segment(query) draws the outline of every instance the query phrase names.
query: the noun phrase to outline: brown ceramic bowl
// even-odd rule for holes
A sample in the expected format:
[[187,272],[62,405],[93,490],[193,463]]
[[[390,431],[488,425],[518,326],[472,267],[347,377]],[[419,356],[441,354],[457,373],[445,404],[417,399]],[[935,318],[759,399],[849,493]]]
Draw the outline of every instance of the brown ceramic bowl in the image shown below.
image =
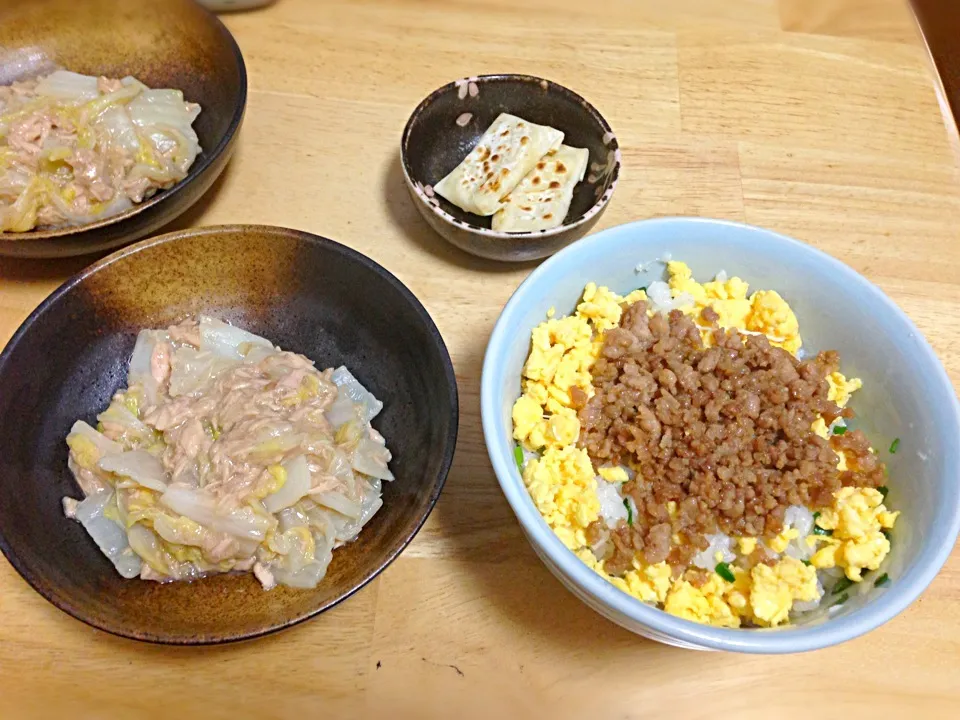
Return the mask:
[[[408,121],[402,135],[401,158],[405,179],[413,201],[430,226],[449,242],[472,254],[496,260],[525,261],[547,257],[586,234],[598,220],[613,194],[620,173],[621,155],[618,142],[608,123],[593,106],[575,92],[548,80],[526,75],[504,74],[466,78],[449,83],[430,94],[415,110]],[[433,192],[432,187],[460,163],[476,144],[484,132],[502,111],[511,113],[534,123],[548,125],[565,132],[564,144],[589,149],[590,163],[586,178],[575,188],[571,205],[563,224],[551,230],[511,233],[491,230],[491,217],[481,217],[464,211]]]
[[[420,303],[394,276],[363,255],[329,240],[298,231],[256,226],[232,226],[183,231],[147,240],[106,257],[61,286],[23,324],[0,356],[0,548],[19,573],[44,597],[79,620],[112,633],[141,640],[174,644],[209,644],[249,638],[284,628],[324,611],[351,595],[385,568],[413,538],[437,500],[454,454],[458,417],[457,387],[451,362],[438,330]],[[163,584],[121,578],[80,525],[63,516],[61,497],[83,497],[67,468],[66,435],[74,419],[93,420],[123,383],[136,335],[144,327],[160,327],[199,312],[219,316],[309,357],[322,367],[344,364],[385,404],[375,423],[393,452],[394,483],[384,483],[383,506],[354,542],[335,551],[327,576],[314,591],[277,587],[265,592],[251,575],[219,575],[191,583]]]
[[[246,105],[247,83],[244,61],[233,37],[217,18],[192,0],[45,0],[0,0],[0,47],[8,50],[34,48],[65,68],[79,73],[117,77],[132,75],[149,86],[181,89],[188,101],[200,103],[203,111],[194,125],[203,150],[184,181],[118,215],[82,226],[37,230],[24,233],[0,233],[0,255],[43,258],[82,255],[120,246],[145,236],[173,220],[198,200],[210,187],[223,170],[232,153]],[[4,68],[5,82],[13,81],[8,68]]]

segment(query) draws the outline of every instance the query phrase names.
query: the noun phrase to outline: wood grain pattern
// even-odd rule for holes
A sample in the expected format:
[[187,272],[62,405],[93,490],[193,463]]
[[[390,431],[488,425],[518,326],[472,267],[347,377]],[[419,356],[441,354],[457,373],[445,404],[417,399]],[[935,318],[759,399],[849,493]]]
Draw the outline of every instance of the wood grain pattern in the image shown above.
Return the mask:
[[[960,697],[960,553],[956,552],[925,595],[901,616],[868,636],[838,648],[794,657],[765,658],[689,653],[638,639],[595,615],[555,582],[529,549],[492,475],[479,426],[479,383],[483,349],[502,304],[533,266],[503,266],[462,255],[433,235],[409,202],[398,166],[397,145],[406,116],[425,94],[455,77],[502,70],[543,74],[585,95],[609,119],[625,148],[622,181],[601,226],[657,215],[700,214],[752,222],[798,237],[849,263],[883,287],[925,331],[954,379],[960,382],[960,252],[956,243],[960,185],[924,54],[908,12],[899,0],[595,0],[591,2],[468,0],[281,0],[267,10],[225,18],[244,51],[250,72],[251,100],[236,157],[212,193],[176,226],[230,222],[272,223],[306,229],[346,242],[390,268],[425,302],[451,349],[461,389],[461,431],[457,459],[440,503],[414,544],[380,579],[335,611],[288,633],[245,645],[189,652],[140,646],[91,631],[43,602],[2,562],[0,570],[0,717],[135,717],[201,714],[208,718],[317,716],[466,718],[495,716],[744,718],[953,717]],[[81,262],[33,264],[0,260],[0,341],[5,341],[34,306]]]

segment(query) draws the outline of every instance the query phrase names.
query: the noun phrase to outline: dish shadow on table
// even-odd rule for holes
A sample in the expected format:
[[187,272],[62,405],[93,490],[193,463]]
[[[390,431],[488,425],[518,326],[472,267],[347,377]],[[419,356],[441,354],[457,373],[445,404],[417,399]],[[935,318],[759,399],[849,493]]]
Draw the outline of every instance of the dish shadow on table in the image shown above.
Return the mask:
[[[235,172],[232,160],[226,166],[207,192],[193,205],[185,212],[160,229],[150,237],[204,225],[203,219],[208,210],[220,192],[227,179]],[[242,136],[237,143],[236,150],[239,151],[242,141]]]
[[511,262],[499,262],[474,256],[452,245],[434,231],[421,216],[410,195],[405,180],[399,151],[394,151],[385,167],[382,186],[385,200],[392,220],[402,230],[404,235],[425,250],[443,260],[467,270],[487,272],[515,272],[519,270],[530,271],[542,261],[538,260],[517,263]]
[[[116,250],[104,250],[86,255],[72,257],[43,259],[0,256],[0,280],[20,282],[40,282],[60,279],[65,280],[107,255]],[[226,179],[232,172],[232,163],[228,163],[224,170],[202,197],[184,213],[146,238],[152,237],[198,225],[215,198]]]
[[593,611],[567,590],[547,569],[532,550],[499,486],[487,453],[480,420],[480,381],[483,358],[489,333],[478,333],[470,346],[458,357],[457,372],[459,382],[460,418],[457,453],[443,492],[434,511],[437,532],[452,548],[452,555],[483,589],[483,596],[512,623],[540,636],[539,640],[556,646],[557,652],[570,653],[582,652],[585,646],[605,646],[610,652],[663,649],[675,650],[633,634]]
[[[88,625],[72,617],[38,595],[33,595],[32,600],[44,610],[42,621],[47,627],[57,629],[51,635],[74,636],[68,641],[71,645],[78,642],[77,637],[84,636],[81,641],[95,643],[98,648],[97,655],[115,654],[118,661],[144,663],[143,667],[148,667],[150,663],[183,662],[207,663],[212,662],[226,662],[236,659],[239,654],[253,652],[259,654],[268,649],[267,645],[295,641],[299,633],[304,630],[303,624],[254,638],[229,643],[205,645],[172,645],[149,643],[115,635]],[[32,592],[24,580],[10,567],[10,574]],[[180,671],[189,673],[192,669],[190,665],[180,667]],[[323,622],[323,618],[314,618],[313,621]],[[130,582],[147,582],[137,579]],[[0,562],[6,562],[5,558],[0,557]],[[31,612],[36,612],[36,608],[31,608]]]

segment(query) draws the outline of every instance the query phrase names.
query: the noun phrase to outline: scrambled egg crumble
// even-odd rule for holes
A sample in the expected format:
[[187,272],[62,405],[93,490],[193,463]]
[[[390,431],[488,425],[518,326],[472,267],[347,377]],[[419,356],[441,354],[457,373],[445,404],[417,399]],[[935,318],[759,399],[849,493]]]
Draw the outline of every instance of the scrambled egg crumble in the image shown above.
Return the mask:
[[605,287],[599,287],[592,283],[588,283],[584,290],[581,301],[577,307],[576,316],[592,322],[595,329],[600,332],[616,327],[620,321],[622,312],[621,305],[623,299]]
[[723,580],[715,577],[699,588],[682,579],[678,580],[673,586],[665,601],[664,608],[667,612],[685,619],[704,624],[733,628],[739,627],[741,623],[740,617],[724,599],[722,593]]
[[569,446],[563,448],[549,447],[542,457],[530,460],[523,471],[523,479],[533,500],[541,514],[568,548],[575,550],[586,546],[585,529],[598,518],[600,505],[596,492],[596,480],[590,459],[585,450]]
[[815,536],[823,545],[811,558],[812,565],[817,568],[841,567],[848,578],[853,581],[861,581],[863,570],[876,570],[890,550],[890,543],[883,531],[892,529],[900,512],[890,512],[883,503],[884,497],[880,491],[870,488],[855,488],[848,487],[837,490],[833,507],[822,510],[816,522],[819,527],[832,532],[832,535],[819,535]]
[[768,547],[776,553],[784,553],[791,541],[799,537],[799,532],[796,528],[786,527],[779,534],[767,543]]
[[[683,309],[686,314],[698,316],[703,309],[710,307],[719,315],[718,326],[727,329],[737,329],[766,335],[772,344],[795,354],[800,350],[802,344],[798,321],[792,309],[777,292],[770,290],[759,290],[748,296],[749,285],[739,278],[733,277],[723,281],[715,280],[701,284],[692,279],[691,269],[684,262],[672,261],[667,264],[670,288],[674,298],[686,292],[693,298],[694,304]],[[704,335],[705,343],[710,341],[708,331]]]
[[606,481],[612,483],[623,483],[628,481],[629,477],[625,469],[619,466],[617,467],[602,467],[598,469],[598,475]]
[[827,376],[827,380],[829,387],[828,399],[835,403],[841,408],[847,405],[853,392],[861,388],[863,384],[861,380],[857,378],[847,379],[841,372],[835,372]]
[[[722,627],[737,628],[744,624],[771,628],[788,622],[795,603],[816,603],[824,591],[817,578],[817,570],[841,567],[850,581],[861,581],[865,570],[876,570],[891,549],[884,531],[893,527],[899,513],[887,511],[880,491],[864,488],[843,488],[835,494],[833,505],[815,515],[817,525],[825,534],[810,534],[803,540],[812,556],[805,562],[785,554],[800,537],[800,530],[786,526],[778,536],[762,541],[755,537],[733,538],[740,564],[723,562],[723,553],[717,553],[717,568],[706,581],[683,573],[677,577],[667,561],[645,566],[636,558],[632,568],[621,576],[610,575],[586,541],[586,529],[601,516],[598,481],[620,486],[633,476],[623,467],[593,467],[586,451],[576,447],[581,428],[571,393],[575,387],[589,398],[593,392],[590,370],[602,347],[604,332],[618,326],[625,307],[647,296],[642,288],[622,297],[606,287],[588,283],[573,314],[557,318],[552,307],[545,320],[532,331],[530,352],[521,374],[522,394],[513,406],[514,437],[524,449],[541,454],[525,463],[522,478],[538,510],[559,538],[586,565],[611,584],[640,601],[656,605],[681,618]],[[682,262],[667,263],[671,296],[689,295],[694,304],[681,308],[687,315],[697,315],[709,305],[719,316],[718,326],[766,335],[771,343],[797,355],[802,345],[797,317],[786,301],[772,289],[749,293],[749,285],[737,277],[701,283],[694,281],[690,268]],[[828,377],[829,399],[844,408],[863,383],[836,371]],[[759,550],[776,553],[775,562],[752,564],[749,558]],[[821,437],[829,438],[834,430],[820,417],[811,428]],[[675,517],[678,505],[672,501],[667,504],[668,516]],[[838,469],[846,470],[846,459],[840,451]],[[704,342],[709,345],[711,332],[704,330]]]
[[752,583],[750,594],[750,605],[757,624],[774,627],[786,621],[795,601],[810,602],[820,597],[815,569],[794,558],[785,557],[773,567],[761,563],[754,566],[750,572]]
[[531,350],[523,369],[523,394],[513,407],[514,437],[528,449],[536,451],[546,447],[563,447],[575,443],[580,431],[580,424],[572,405],[570,391],[574,386],[588,394],[592,393],[589,369],[596,357],[592,328],[586,319],[574,316],[557,319],[548,319],[535,328],[532,334]]
[[523,393],[513,407],[514,436],[526,449],[535,451],[550,447],[563,447],[575,443],[580,433],[580,424],[569,393],[574,386],[590,396],[593,392],[589,370],[599,355],[604,331],[619,326],[623,306],[645,298],[645,293],[639,289],[622,298],[605,287],[588,283],[574,315],[555,319],[550,311],[548,319],[532,330],[531,350],[523,369],[522,378]]
[[599,561],[589,549],[582,549],[576,553],[579,559],[603,578],[624,592],[644,602],[657,604],[664,602],[671,587],[672,579],[672,568],[665,562],[645,566],[635,560],[633,569],[627,572],[622,578],[609,575],[605,570],[603,561]]
[[698,588],[683,578],[675,581],[666,598],[664,610],[681,618],[722,627],[740,627],[742,622],[748,621],[756,625],[773,627],[787,621],[795,602],[808,602],[819,599],[821,592],[817,584],[816,570],[791,557],[785,557],[773,566],[758,564],[749,571],[739,567],[731,567],[734,582],[729,582],[715,573]]

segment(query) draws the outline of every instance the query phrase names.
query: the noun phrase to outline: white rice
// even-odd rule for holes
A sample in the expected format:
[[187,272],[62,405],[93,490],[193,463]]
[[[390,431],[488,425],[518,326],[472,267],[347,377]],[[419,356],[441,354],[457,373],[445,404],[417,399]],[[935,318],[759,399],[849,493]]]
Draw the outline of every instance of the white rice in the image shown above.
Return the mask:
[[665,265],[672,260],[672,253],[668,252],[662,256],[649,261],[644,261],[637,264],[634,269],[635,273],[641,274],[651,267],[656,264],[661,264]]
[[627,522],[629,513],[623,502],[623,498],[620,494],[618,484],[609,483],[598,476],[596,480],[597,486],[597,497],[600,503],[600,515],[610,527],[615,527],[621,519]]
[[[719,562],[724,562],[729,563],[736,559],[736,555],[732,550],[732,539],[727,535],[723,533],[718,533],[707,535],[706,538],[710,544],[707,548],[693,557],[692,564],[704,570],[714,570]],[[722,556],[718,561],[717,556],[718,551]]]
[[816,548],[809,545],[807,541],[814,527],[813,513],[806,507],[798,505],[788,507],[784,517],[784,528],[792,528],[798,531],[798,537],[790,541],[784,553],[788,556],[800,560],[807,560],[812,556]]
[[666,282],[660,281],[655,281],[648,286],[646,292],[648,299],[650,302],[650,307],[653,312],[667,312],[694,304],[694,299],[689,293],[681,293],[675,298],[673,297],[669,286]]

